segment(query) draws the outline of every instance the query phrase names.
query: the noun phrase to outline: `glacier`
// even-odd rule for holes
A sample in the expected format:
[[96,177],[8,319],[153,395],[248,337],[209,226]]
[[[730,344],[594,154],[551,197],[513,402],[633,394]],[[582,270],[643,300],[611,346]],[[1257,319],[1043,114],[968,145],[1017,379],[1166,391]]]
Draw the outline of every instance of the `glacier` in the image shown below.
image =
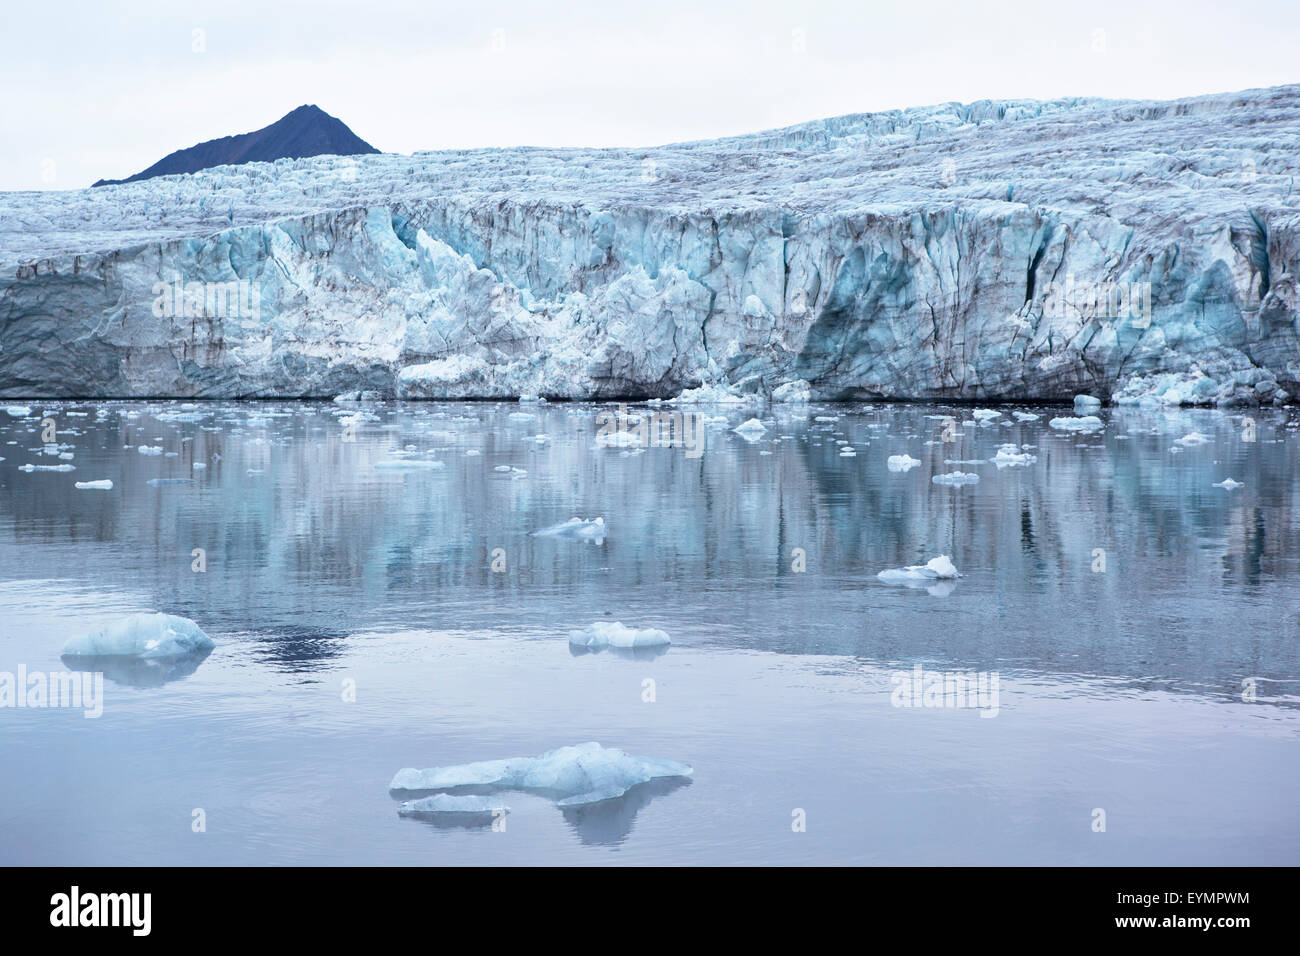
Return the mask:
[[84,190],[0,193],[0,398],[173,398],[324,397],[624,399],[706,395],[758,401],[861,400],[1069,401],[1081,393],[1112,403],[1225,405],[1287,402],[1300,386],[1296,272],[1300,261],[1300,210],[1293,187],[1300,167],[1300,84],[1172,101],[1000,100],[848,115],[750,135],[640,149],[508,148],[280,160]]

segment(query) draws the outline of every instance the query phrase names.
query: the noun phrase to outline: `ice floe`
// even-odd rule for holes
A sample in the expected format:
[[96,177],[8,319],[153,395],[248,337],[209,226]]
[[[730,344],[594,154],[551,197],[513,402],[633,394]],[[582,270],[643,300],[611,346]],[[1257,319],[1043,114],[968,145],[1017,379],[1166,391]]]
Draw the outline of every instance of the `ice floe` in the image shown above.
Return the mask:
[[62,655],[74,657],[131,657],[152,659],[183,656],[211,650],[215,644],[195,622],[183,617],[161,613],[142,613],[132,615],[103,627],[89,634],[69,640],[63,648]]
[[610,622],[598,621],[581,630],[569,631],[569,641],[571,645],[594,649],[609,647],[618,648],[663,647],[671,644],[671,639],[665,631],[655,628],[629,628],[620,622]]
[[103,480],[95,480],[83,482],[74,482],[74,488],[82,490],[111,490],[114,486],[112,480],[105,479]]
[[1067,416],[1057,417],[1050,420],[1049,426],[1054,429],[1068,431],[1088,432],[1103,428],[1104,424],[1098,416],[1086,415],[1088,416],[1071,417]]
[[957,471],[932,477],[932,484],[951,485],[955,486],[976,483],[980,480],[979,475],[972,473],[965,473]]
[[893,472],[905,472],[921,464],[920,460],[912,458],[906,454],[890,456],[887,460],[887,469]]
[[409,768],[399,770],[390,784],[391,791],[425,791],[472,787],[536,792],[554,797],[558,807],[581,806],[621,797],[634,787],[657,779],[690,777],[694,771],[691,766],[665,759],[632,756],[619,749],[607,748],[596,742],[558,748],[535,757],[519,757],[420,770]]
[[423,798],[401,802],[398,807],[398,815],[411,817],[448,815],[459,817],[479,817],[496,818],[509,813],[510,809],[499,800],[490,796],[436,794]]
[[533,536],[561,536],[594,539],[606,537],[607,531],[604,516],[589,520],[574,516],[566,521],[533,532]]
[[1006,467],[1019,466],[1025,466],[1037,461],[1037,457],[1024,451],[1021,446],[1011,443],[1001,445],[997,453],[991,460],[999,469]]
[[940,555],[928,561],[925,565],[909,566],[879,572],[877,576],[880,580],[890,583],[917,582],[928,582],[938,580],[950,580],[962,576],[947,555]]

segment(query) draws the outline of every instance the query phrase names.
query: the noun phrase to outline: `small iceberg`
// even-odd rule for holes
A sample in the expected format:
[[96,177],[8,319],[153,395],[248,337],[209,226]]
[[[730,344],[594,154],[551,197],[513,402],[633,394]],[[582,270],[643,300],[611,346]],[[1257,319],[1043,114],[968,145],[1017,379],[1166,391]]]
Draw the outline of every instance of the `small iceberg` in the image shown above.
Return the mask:
[[1085,394],[1079,394],[1074,397],[1073,403],[1076,413],[1085,412],[1091,412],[1101,408],[1102,403],[1101,400],[1093,396]]
[[164,449],[160,446],[139,445],[137,449],[138,453],[143,455],[158,456],[162,456]]
[[[475,822],[488,823],[493,819],[510,812],[510,808],[497,799],[487,796],[436,794],[425,798],[401,802],[398,807],[398,816],[409,817],[456,817],[458,822],[468,823]],[[480,821],[471,821],[479,817],[487,818]]]
[[751,442],[756,440],[768,429],[756,418],[751,418],[732,430],[743,438]]
[[1244,483],[1236,481],[1230,478],[1228,478],[1221,482],[1215,483],[1212,486],[1232,490],[1245,486]]
[[437,460],[413,459],[390,459],[375,463],[375,468],[381,470],[402,471],[439,470],[445,468],[445,463]]
[[1095,431],[1105,426],[1102,420],[1096,416],[1088,415],[1087,416],[1075,417],[1064,416],[1051,419],[1048,425],[1054,429],[1068,431],[1084,432]]
[[70,639],[63,648],[62,655],[66,657],[131,657],[145,659],[156,659],[185,656],[211,650],[216,645],[193,621],[183,617],[159,613],[144,613],[133,615],[103,627],[87,635]]
[[619,622],[596,621],[583,630],[569,631],[569,645],[595,650],[602,648],[621,648],[625,649],[668,646],[672,641],[665,631],[654,628],[630,628]]
[[943,485],[957,486],[977,483],[980,479],[978,475],[973,473],[965,473],[957,471],[932,477],[932,483]]
[[906,454],[890,456],[887,460],[887,467],[890,472],[905,472],[921,464],[920,460],[912,458]]
[[31,414],[31,408],[28,406],[9,406],[5,409],[8,415],[15,418],[21,418],[26,417]]
[[565,521],[531,533],[535,536],[548,537],[564,536],[591,539],[603,539],[606,534],[606,525],[603,517],[598,517],[592,520],[586,520],[576,516]]
[[1198,432],[1194,431],[1175,441],[1175,444],[1182,447],[1195,447],[1209,443],[1212,439],[1208,436]]
[[1002,444],[997,453],[991,460],[999,469],[1006,467],[1023,466],[1036,462],[1037,457],[1022,450],[1021,446],[1013,444]]
[[81,490],[111,490],[114,486],[112,480],[104,479],[106,480],[97,480],[82,482],[74,482],[74,488]]
[[438,791],[466,787],[527,791],[552,796],[560,808],[583,806],[621,797],[634,787],[659,779],[691,777],[694,768],[671,760],[633,756],[614,748],[606,748],[596,742],[558,748],[535,757],[520,757],[420,770],[409,768],[399,770],[390,784],[390,791]]
[[1001,416],[1001,412],[996,410],[986,409],[975,409],[972,416],[978,421],[990,421]]
[[154,478],[147,481],[148,485],[156,487],[183,485],[190,485],[196,483],[195,479],[189,478]]
[[1038,420],[1040,416],[1038,414],[1019,411],[1013,411],[1012,414],[1015,419],[1019,422],[1025,423]]
[[39,465],[28,464],[20,466],[18,470],[26,473],[39,472],[49,472],[64,473],[76,470],[74,466],[69,464],[55,465]]
[[961,576],[947,555],[940,555],[923,565],[911,566],[879,572],[877,576],[882,582],[893,583],[932,582],[938,580],[950,580]]

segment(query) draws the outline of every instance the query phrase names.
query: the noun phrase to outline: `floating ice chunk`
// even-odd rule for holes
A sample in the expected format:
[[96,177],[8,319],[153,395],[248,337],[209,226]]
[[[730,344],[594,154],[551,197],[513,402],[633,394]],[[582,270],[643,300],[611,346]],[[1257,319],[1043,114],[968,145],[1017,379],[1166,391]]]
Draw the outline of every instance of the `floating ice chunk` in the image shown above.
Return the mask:
[[1212,439],[1208,436],[1198,432],[1194,431],[1175,441],[1175,444],[1184,447],[1193,447],[1203,445],[1209,443]]
[[506,416],[509,421],[519,423],[530,422],[536,419],[536,414],[525,412],[512,412]]
[[928,561],[925,565],[911,566],[879,572],[877,576],[880,580],[891,583],[900,582],[931,581],[939,579],[947,580],[956,578],[961,576],[947,555],[941,555]]
[[852,447],[846,446],[841,449],[839,456],[842,457],[856,457],[856,451]]
[[594,649],[609,647],[621,648],[662,647],[671,644],[670,636],[664,631],[654,628],[629,628],[619,622],[596,621],[583,630],[569,631],[569,644]]
[[589,521],[576,516],[565,521],[534,532],[533,536],[567,536],[596,539],[605,537],[606,528],[603,516]]
[[390,785],[390,791],[444,790],[461,787],[472,787],[534,791],[554,796],[558,807],[581,806],[623,796],[633,787],[658,779],[690,777],[693,772],[691,766],[664,759],[631,756],[620,750],[591,742],[552,750],[535,757],[520,757],[421,770],[408,768],[398,771]]
[[374,467],[380,470],[403,471],[426,470],[437,470],[445,468],[445,463],[437,460],[411,459],[391,459],[377,462]]
[[1037,461],[1037,456],[1022,451],[1021,447],[1014,444],[1004,444],[1000,446],[998,453],[991,460],[999,469],[1010,466],[1025,466]]
[[957,471],[932,477],[932,483],[944,485],[961,485],[977,483],[980,479],[978,475],[973,473],[965,473]]
[[416,800],[404,801],[398,805],[399,816],[433,816],[444,815],[497,817],[510,812],[508,807],[495,798],[488,796],[437,794]]
[[206,463],[200,462],[193,462],[192,469],[196,471],[205,470],[207,467]]
[[74,482],[74,488],[82,490],[111,490],[114,486],[112,480],[104,479],[106,480],[95,480],[83,482]]
[[1051,419],[1049,423],[1050,427],[1060,430],[1070,431],[1087,432],[1101,429],[1105,425],[1099,417],[1088,415],[1090,416],[1072,417],[1064,416]]
[[988,409],[975,409],[972,416],[979,421],[988,421],[1000,417],[1002,413],[1000,411]]
[[7,414],[12,417],[19,418],[25,417],[31,414],[31,408],[28,406],[8,406],[6,409]]
[[669,404],[731,404],[744,405],[753,404],[758,400],[756,396],[743,396],[724,385],[703,385],[697,389],[685,389],[675,398],[669,400]]
[[193,621],[183,617],[159,613],[135,614],[101,628],[89,634],[69,640],[63,648],[62,656],[131,657],[147,659],[178,657],[212,649],[215,643]]
[[1038,414],[1019,411],[1013,411],[1012,414],[1017,421],[1024,423],[1030,422],[1038,420],[1040,416]]
[[1101,400],[1093,396],[1085,394],[1079,394],[1074,397],[1073,403],[1076,413],[1090,412],[1099,409],[1102,404]]
[[921,464],[920,460],[912,458],[906,454],[890,456],[887,460],[887,469],[894,472],[905,472]]
[[69,464],[53,465],[39,465],[27,464],[19,467],[19,471],[30,473],[33,472],[51,472],[64,473],[76,470],[74,466]]
[[1214,483],[1213,487],[1218,487],[1231,490],[1245,486],[1244,483],[1236,481],[1230,478],[1228,478],[1221,482]]
[[147,481],[148,485],[156,487],[195,484],[195,479],[189,478],[154,478]]
[[611,433],[597,433],[596,442],[598,446],[619,448],[628,447],[640,447],[646,443],[646,438],[642,435],[635,431],[623,430],[618,430]]
[[732,430],[748,441],[755,441],[768,429],[756,418],[751,418]]

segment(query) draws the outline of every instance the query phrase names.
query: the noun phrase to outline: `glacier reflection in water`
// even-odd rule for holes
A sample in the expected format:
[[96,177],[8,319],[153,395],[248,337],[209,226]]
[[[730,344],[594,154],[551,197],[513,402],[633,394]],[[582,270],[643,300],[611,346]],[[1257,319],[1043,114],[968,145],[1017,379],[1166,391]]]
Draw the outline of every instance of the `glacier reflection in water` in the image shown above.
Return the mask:
[[[1196,863],[1300,862],[1300,826],[1285,797],[1299,784],[1300,670],[1294,423],[1290,411],[1101,410],[1102,431],[1063,431],[1048,424],[1070,410],[1032,407],[1033,422],[956,406],[702,407],[704,451],[600,437],[600,406],[466,403],[33,403],[29,417],[0,417],[0,673],[59,670],[63,642],[130,612],[155,609],[194,618],[218,643],[211,656],[157,668],[108,663],[103,717],[92,721],[71,710],[3,707],[0,759],[18,770],[0,803],[5,863],[515,863],[519,862]],[[384,784],[400,766],[457,765],[588,741],[694,765],[694,782],[560,814],[535,794],[512,794],[505,832],[398,820]],[[897,674],[998,675],[997,719],[970,708],[896,706]],[[668,631],[669,648],[572,651],[566,635],[597,620]],[[948,554],[962,577],[899,588],[877,580],[878,571],[923,564]],[[576,516],[599,534],[543,534]],[[980,482],[946,487],[930,479],[959,470]],[[59,448],[42,442],[41,419],[56,420]],[[891,471],[887,459],[906,454],[921,464]],[[22,470],[57,460],[75,472]],[[77,489],[74,483],[107,479],[113,489]],[[734,431],[755,416],[766,430]]]

